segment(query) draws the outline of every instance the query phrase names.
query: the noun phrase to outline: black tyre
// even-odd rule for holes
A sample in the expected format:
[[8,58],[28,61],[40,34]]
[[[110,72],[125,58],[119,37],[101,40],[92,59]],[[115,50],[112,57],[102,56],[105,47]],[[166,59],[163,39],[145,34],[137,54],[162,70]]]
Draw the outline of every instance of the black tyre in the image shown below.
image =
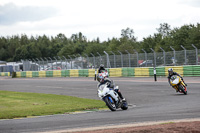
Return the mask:
[[116,107],[114,100],[113,101],[112,97],[108,96],[104,98],[104,100],[106,104],[111,111],[116,111],[117,108]]
[[128,108],[128,103],[126,101],[122,103],[121,109],[123,110],[127,110]]
[[181,85],[179,85],[179,91],[180,89],[182,93],[183,92],[186,96],[187,95],[187,91],[185,91],[184,87]]

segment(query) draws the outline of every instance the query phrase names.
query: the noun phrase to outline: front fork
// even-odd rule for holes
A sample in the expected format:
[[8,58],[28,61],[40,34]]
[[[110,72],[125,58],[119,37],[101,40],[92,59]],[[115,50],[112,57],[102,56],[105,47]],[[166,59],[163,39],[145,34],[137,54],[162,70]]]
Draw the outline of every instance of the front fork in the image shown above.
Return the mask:
[[[186,92],[187,91],[185,83],[182,81],[181,81],[180,85],[181,83],[184,88]],[[180,92],[178,88],[180,86],[176,85],[175,86],[171,86],[177,91]]]
[[187,90],[187,88],[183,80],[181,83],[183,86],[185,90],[186,92]]

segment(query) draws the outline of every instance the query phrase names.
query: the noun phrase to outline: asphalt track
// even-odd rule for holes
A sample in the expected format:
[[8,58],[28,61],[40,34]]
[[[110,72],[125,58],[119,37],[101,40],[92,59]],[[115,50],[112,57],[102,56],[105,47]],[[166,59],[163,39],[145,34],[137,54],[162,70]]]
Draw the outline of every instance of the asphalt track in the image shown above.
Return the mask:
[[[153,76],[149,78],[112,78],[119,87],[122,93],[127,100],[129,104],[129,109],[125,111],[119,110],[112,112],[109,110],[104,110],[87,112],[83,112],[71,114],[66,114],[46,116],[37,117],[29,118],[15,119],[5,120],[0,120],[0,133],[46,132],[55,131],[65,131],[77,128],[100,127],[100,126],[119,125],[134,123],[146,122],[153,121],[160,121],[180,119],[196,118],[200,118],[200,77],[184,77],[185,81],[188,85],[188,95],[184,95],[179,93],[176,93],[168,84],[166,77],[162,77],[157,78],[158,82],[154,82]],[[51,94],[66,95],[75,96],[85,98],[95,99],[99,99],[97,96],[97,90],[96,86],[97,82],[92,78],[16,78],[14,79],[6,77],[0,77],[0,90],[14,91],[23,92],[30,92]]]

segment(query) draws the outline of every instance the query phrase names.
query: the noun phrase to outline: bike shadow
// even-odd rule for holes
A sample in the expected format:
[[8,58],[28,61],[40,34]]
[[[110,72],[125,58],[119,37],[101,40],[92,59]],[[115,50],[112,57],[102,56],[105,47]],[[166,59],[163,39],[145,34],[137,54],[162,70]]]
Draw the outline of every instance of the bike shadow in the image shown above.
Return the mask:
[[189,94],[186,95],[182,93],[178,93],[176,94],[171,94],[171,96],[184,96],[182,95],[186,96]]

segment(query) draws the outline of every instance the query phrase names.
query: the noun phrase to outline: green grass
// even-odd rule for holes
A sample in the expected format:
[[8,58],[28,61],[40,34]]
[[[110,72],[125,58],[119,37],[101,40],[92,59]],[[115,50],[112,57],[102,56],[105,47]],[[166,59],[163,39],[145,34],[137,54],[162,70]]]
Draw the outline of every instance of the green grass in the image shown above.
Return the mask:
[[48,115],[57,114],[63,114],[71,112],[96,109],[102,108],[106,108],[105,104],[104,102],[100,100],[88,99],[81,98],[69,96],[60,95],[48,94],[32,93],[18,92],[4,91],[0,91],[0,119],[8,119],[25,117],[34,116]]

